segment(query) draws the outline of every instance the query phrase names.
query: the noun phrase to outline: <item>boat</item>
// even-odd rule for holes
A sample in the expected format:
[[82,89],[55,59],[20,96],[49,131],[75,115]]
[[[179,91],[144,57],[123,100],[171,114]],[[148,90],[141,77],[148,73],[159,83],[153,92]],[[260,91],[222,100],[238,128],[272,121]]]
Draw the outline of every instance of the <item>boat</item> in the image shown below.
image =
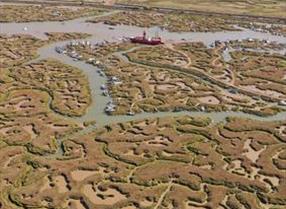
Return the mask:
[[284,106],[286,106],[286,100],[283,100],[279,102],[279,105]]
[[105,112],[108,114],[109,114],[115,111],[115,108],[113,107],[108,106],[105,108]]
[[99,74],[102,78],[103,77],[105,76],[104,72],[101,71]]
[[102,95],[105,96],[109,96],[109,94],[107,90],[103,90]]
[[119,80],[120,79],[115,76],[114,76],[110,78],[109,82],[114,85],[118,85],[123,83]]
[[126,115],[130,116],[134,116],[136,114],[134,112],[130,111],[126,113],[128,114]]
[[116,105],[112,102],[114,101],[109,101],[107,104],[106,108],[105,106],[105,112],[108,114],[110,114],[115,111]]
[[95,58],[89,58],[87,62],[89,63],[93,63],[95,60]]
[[106,85],[102,84],[100,87],[101,90],[107,90],[107,89]]
[[58,46],[56,48],[55,46],[55,51],[60,54],[62,54],[66,52],[64,49]]
[[150,45],[158,45],[163,44],[162,39],[161,41],[161,37],[155,37],[149,38],[146,36],[146,32],[144,30],[143,35],[144,36],[131,37],[130,40],[132,43],[136,43]]

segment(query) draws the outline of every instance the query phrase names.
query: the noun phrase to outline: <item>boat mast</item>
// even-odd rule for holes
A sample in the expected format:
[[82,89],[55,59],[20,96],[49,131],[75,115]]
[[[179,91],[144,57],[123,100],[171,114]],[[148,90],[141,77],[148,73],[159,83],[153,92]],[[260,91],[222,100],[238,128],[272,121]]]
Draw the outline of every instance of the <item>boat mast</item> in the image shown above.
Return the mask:
[[145,41],[146,37],[146,31],[144,31],[143,34],[143,38]]

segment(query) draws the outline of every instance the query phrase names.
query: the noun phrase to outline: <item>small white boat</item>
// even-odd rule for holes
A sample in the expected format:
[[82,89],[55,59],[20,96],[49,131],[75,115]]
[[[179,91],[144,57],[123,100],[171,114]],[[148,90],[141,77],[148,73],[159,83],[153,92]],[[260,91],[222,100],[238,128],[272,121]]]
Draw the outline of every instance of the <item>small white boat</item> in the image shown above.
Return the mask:
[[130,111],[126,114],[129,116],[134,116],[136,114],[134,112]]
[[109,96],[109,94],[107,90],[104,90],[102,93],[103,96]]
[[279,102],[279,105],[286,106],[286,100],[283,100]]
[[100,89],[103,90],[107,90],[106,84],[105,86],[104,84],[100,86]]
[[94,62],[95,60],[95,58],[90,58],[89,57],[88,62]]
[[107,106],[105,109],[106,114],[107,113],[111,113],[115,111],[115,107]]

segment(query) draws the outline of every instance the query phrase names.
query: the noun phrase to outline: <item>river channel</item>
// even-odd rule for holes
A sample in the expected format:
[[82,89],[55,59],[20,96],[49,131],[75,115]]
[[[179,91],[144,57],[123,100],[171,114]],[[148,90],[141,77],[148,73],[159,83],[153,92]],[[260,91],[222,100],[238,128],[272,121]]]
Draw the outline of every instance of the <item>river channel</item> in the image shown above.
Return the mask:
[[[16,34],[29,34],[42,39],[46,39],[45,32],[82,32],[91,34],[93,36],[87,39],[93,44],[100,43],[104,41],[119,41],[124,37],[136,36],[145,30],[152,35],[159,32],[163,40],[175,43],[183,40],[188,41],[200,41],[209,46],[216,41],[225,41],[250,38],[255,39],[274,41],[278,43],[286,43],[286,37],[273,35],[267,33],[257,32],[246,29],[242,31],[226,32],[203,32],[205,33],[191,32],[183,33],[169,32],[156,27],[146,29],[132,26],[112,26],[112,31],[109,26],[99,23],[95,24],[86,22],[86,18],[78,18],[80,19],[62,22],[41,22],[19,23],[0,23],[0,33],[9,35]],[[76,61],[64,54],[58,54],[55,50],[55,46],[63,46],[70,42],[68,41],[63,42],[59,42],[43,47],[38,50],[39,56],[37,59],[32,61],[33,62],[41,59],[52,58],[59,60],[64,63],[81,69],[86,75],[89,80],[92,98],[92,103],[87,112],[84,116],[76,118],[69,118],[79,122],[96,120],[96,126],[103,126],[108,124],[148,118],[187,115],[193,116],[210,117],[215,123],[224,121],[226,117],[232,116],[243,117],[265,121],[286,120],[286,111],[270,117],[262,117],[240,112],[215,112],[211,113],[203,112],[188,112],[184,111],[180,112],[141,113],[134,116],[110,116],[104,113],[104,109],[106,105],[112,98],[101,95],[100,86],[107,82],[107,78],[99,75],[95,66],[88,64],[83,61]],[[28,30],[23,30],[25,28]]]

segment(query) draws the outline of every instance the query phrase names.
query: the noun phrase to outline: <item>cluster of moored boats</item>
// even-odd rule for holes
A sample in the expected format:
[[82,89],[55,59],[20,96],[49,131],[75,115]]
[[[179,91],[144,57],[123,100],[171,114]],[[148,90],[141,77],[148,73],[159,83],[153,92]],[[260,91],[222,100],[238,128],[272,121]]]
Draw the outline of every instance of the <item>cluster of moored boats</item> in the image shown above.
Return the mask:
[[[79,46],[83,47],[94,48],[101,46],[109,42],[105,41],[101,43],[93,44],[92,45],[90,41],[86,41],[84,40],[82,41],[72,41],[65,46],[60,47],[60,46],[55,47],[55,51],[60,54],[66,54],[72,58],[73,58],[74,61],[77,61],[82,60],[83,56],[78,53],[74,50],[70,50],[71,47]],[[94,58],[90,58],[86,61],[89,63],[95,64],[96,65],[100,65],[100,62],[98,61]]]
[[[113,76],[109,78],[106,85],[104,84],[103,83],[100,87],[101,92],[102,90],[102,95],[110,97],[107,85],[113,85],[118,85],[122,84],[122,82],[118,77],[114,76]],[[115,102],[111,100],[107,103],[107,104],[104,110],[107,114],[111,114],[111,113],[115,112],[117,106]],[[105,72],[104,74],[103,70],[99,70],[96,72],[98,72],[100,76],[105,76]],[[134,112],[130,111],[126,114],[133,117],[135,114]]]
[[[55,47],[55,51],[60,54],[66,54],[71,57],[75,61],[77,61],[82,60],[83,56],[78,53],[74,50],[71,51],[69,47],[72,46],[78,46],[93,47],[91,48],[97,47],[101,45],[106,44],[106,42],[100,43],[93,45],[88,41],[72,41],[66,46],[61,47],[59,46]],[[107,85],[119,85],[123,82],[118,78],[119,77],[113,76],[109,78],[108,77],[107,84],[102,84],[100,87],[101,92],[102,90],[102,95],[107,96],[109,96],[109,93]],[[104,110],[107,114],[110,114],[115,111],[115,110],[117,106],[112,100],[107,103],[107,104]],[[88,58],[87,63],[93,64],[98,67],[101,67],[101,62],[97,60],[95,59],[97,58]],[[104,77],[105,75],[104,71],[102,69],[98,69],[97,71],[100,76]],[[131,113],[128,115],[132,115]]]
[[[109,96],[109,93],[107,85],[114,85],[119,85],[123,82],[121,81],[120,80],[120,79],[115,76],[114,76],[110,78],[109,78],[106,85],[104,84],[101,85],[100,88],[102,92],[102,95],[107,96]],[[108,114],[110,114],[115,111],[116,107],[116,105],[113,101],[109,101],[107,104],[107,106],[105,108],[105,112]],[[99,75],[101,76],[105,76],[104,72],[102,70],[98,70]]]
[[[112,114],[110,113],[115,112],[117,106],[115,102],[111,100],[111,101],[108,102],[104,110],[107,114]],[[118,85],[122,84],[122,80],[121,82],[120,79],[115,76],[112,77],[107,80],[107,85]],[[104,96],[110,96],[108,91],[108,87],[104,84],[100,86],[101,91]],[[102,70],[98,70],[98,74],[99,72],[100,76],[104,76],[105,75],[103,71]],[[135,113],[131,111],[130,111],[126,114],[130,116],[136,115],[135,114]]]

